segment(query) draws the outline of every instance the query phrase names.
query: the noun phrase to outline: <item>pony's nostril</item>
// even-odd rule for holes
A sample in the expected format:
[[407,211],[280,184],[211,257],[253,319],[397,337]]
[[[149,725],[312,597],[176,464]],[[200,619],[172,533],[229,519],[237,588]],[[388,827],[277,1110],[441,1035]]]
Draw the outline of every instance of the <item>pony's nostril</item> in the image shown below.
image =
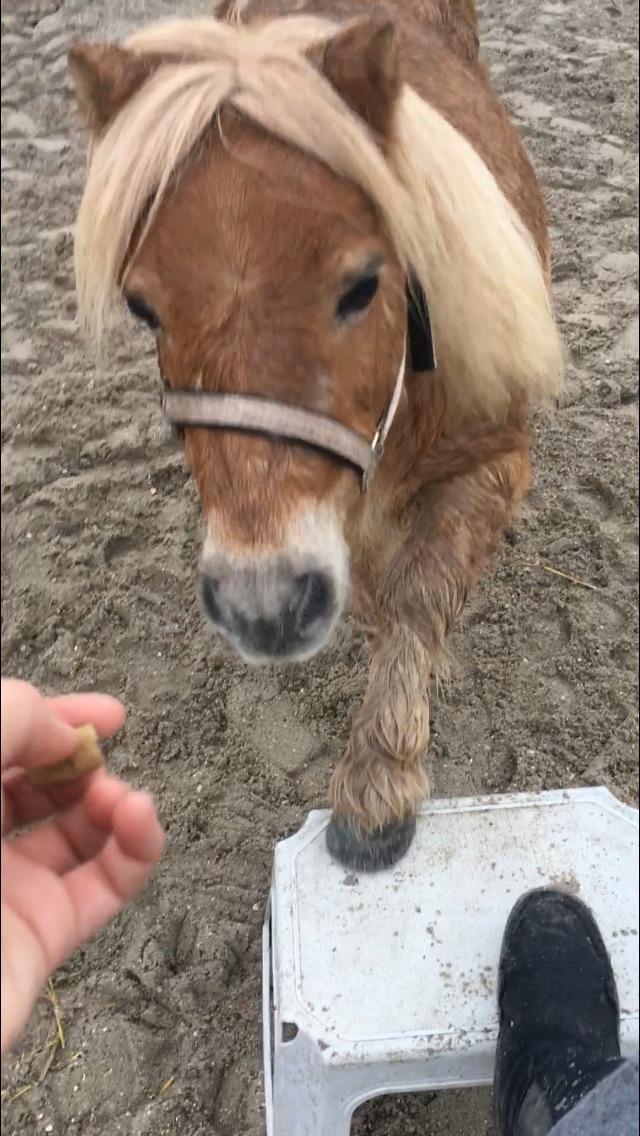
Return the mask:
[[213,577],[206,575],[200,575],[200,594],[202,603],[206,614],[211,621],[215,623],[221,623],[221,615],[218,600],[218,593],[219,585],[217,580]]
[[296,631],[301,634],[309,630],[317,621],[325,617],[331,605],[332,593],[330,581],[325,574],[318,572],[307,572],[298,577],[295,582],[294,599],[291,605],[295,618]]

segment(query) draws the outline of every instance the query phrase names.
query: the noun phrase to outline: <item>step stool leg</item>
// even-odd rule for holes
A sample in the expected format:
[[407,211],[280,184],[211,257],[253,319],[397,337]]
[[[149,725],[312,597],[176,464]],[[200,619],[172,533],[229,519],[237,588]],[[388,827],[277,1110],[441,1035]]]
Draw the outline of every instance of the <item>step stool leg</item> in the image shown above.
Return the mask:
[[294,1040],[274,1045],[273,1090],[273,1136],[350,1136],[352,1108],[340,1090],[340,1070],[335,1070],[323,1062],[318,1049],[313,1040],[300,1031]]
[[310,1095],[305,1099],[301,1093],[283,1095],[276,1092],[274,1096],[274,1115],[273,1136],[350,1136],[351,1126],[351,1113],[345,1109],[344,1102],[327,1099],[319,1101]]

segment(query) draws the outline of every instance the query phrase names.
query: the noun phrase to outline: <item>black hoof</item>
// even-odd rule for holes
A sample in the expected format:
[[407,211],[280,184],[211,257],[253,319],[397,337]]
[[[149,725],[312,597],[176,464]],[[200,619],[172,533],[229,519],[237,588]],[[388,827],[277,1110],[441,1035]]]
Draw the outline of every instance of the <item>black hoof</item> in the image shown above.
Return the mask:
[[391,867],[405,855],[411,845],[416,829],[416,817],[410,817],[403,821],[391,823],[383,827],[368,832],[342,818],[334,816],[326,831],[326,840],[328,849],[332,857],[344,866],[350,869],[365,872],[373,872]]

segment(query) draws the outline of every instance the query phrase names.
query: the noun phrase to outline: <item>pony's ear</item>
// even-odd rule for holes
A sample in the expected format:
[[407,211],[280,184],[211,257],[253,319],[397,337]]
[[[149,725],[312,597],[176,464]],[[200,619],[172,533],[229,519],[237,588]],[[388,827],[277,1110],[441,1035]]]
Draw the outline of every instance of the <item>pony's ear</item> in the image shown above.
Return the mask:
[[365,19],[346,26],[327,44],[324,54],[322,68],[324,75],[349,106],[358,114],[381,136],[389,137],[395,103],[402,83],[398,42],[395,26],[386,14],[375,13]]
[[115,44],[92,44],[81,41],[72,45],[68,53],[68,63],[78,105],[85,122],[93,133],[100,133],[128,100],[144,83],[154,71],[158,61],[137,55]]

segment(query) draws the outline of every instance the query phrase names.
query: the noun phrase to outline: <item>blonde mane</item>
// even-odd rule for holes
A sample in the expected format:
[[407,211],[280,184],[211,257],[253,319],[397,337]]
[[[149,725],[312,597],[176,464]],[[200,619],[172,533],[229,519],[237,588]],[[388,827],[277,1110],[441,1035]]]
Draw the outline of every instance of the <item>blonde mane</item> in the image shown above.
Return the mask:
[[76,228],[76,271],[80,320],[87,332],[99,342],[107,316],[118,298],[120,275],[137,226],[150,201],[147,229],[172,180],[225,104],[231,105],[273,135],[317,158],[337,174],[357,184],[378,209],[403,266],[414,273],[427,295],[437,350],[453,398],[465,409],[499,416],[516,397],[531,403],[549,403],[558,393],[562,372],[562,354],[550,306],[545,277],[532,237],[469,142],[409,86],[402,89],[392,150],[385,158],[364,122],[354,115],[305,54],[312,46],[330,39],[338,25],[315,17],[293,16],[248,26],[208,19],[178,20],[151,26],[128,39],[124,46],[132,52],[160,56],[167,60],[124,106],[94,146]]

